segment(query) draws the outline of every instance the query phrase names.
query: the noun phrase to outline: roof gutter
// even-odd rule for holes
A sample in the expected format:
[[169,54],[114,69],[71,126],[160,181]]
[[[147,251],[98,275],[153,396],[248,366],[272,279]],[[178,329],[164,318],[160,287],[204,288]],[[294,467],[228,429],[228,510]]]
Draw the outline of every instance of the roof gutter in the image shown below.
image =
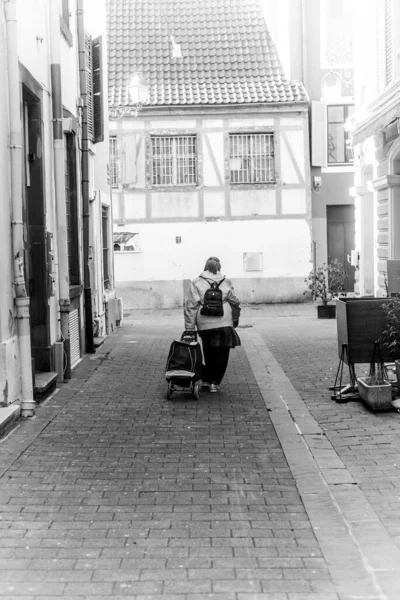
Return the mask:
[[[143,106],[140,111],[141,113],[154,114],[160,114],[160,112],[179,114],[184,114],[193,110],[198,114],[208,114],[212,112],[224,114],[231,113],[237,109],[241,109],[247,113],[256,114],[261,111],[277,113],[280,112],[308,112],[309,100],[307,100],[283,103],[253,103],[214,105],[209,104],[205,105],[201,104],[185,105],[155,105]],[[110,111],[119,107],[129,109],[129,105],[120,105],[116,106],[110,106]],[[136,108],[132,106],[132,112]],[[126,115],[128,119],[130,115]],[[111,120],[114,117],[110,116]]]

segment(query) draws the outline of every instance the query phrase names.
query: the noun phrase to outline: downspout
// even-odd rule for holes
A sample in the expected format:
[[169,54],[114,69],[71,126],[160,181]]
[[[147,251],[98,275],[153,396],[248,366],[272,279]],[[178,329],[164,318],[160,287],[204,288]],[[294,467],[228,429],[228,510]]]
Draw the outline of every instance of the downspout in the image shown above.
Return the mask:
[[81,150],[82,154],[81,161],[81,174],[83,217],[83,239],[84,283],[85,321],[85,331],[86,353],[95,353],[93,330],[93,322],[92,299],[90,280],[89,257],[89,151],[88,127],[87,118],[87,97],[86,74],[85,40],[84,27],[84,19],[83,0],[77,0],[77,22],[79,65],[80,94],[82,102],[82,127]]
[[61,333],[63,343],[69,340],[69,315],[70,305],[69,280],[68,238],[64,180],[64,153],[63,116],[61,81],[61,66],[59,41],[60,29],[60,22],[59,8],[57,2],[50,2],[50,42],[51,64],[51,83],[53,126],[53,146],[54,168],[55,203],[57,226],[57,249],[58,271],[58,283]]
[[22,191],[22,131],[20,115],[20,92],[19,69],[17,46],[17,31],[16,0],[4,0],[7,41],[7,61],[8,77],[10,141],[11,181],[12,241],[13,263],[13,284],[14,288],[20,360],[21,382],[21,416],[26,417],[34,416],[35,403],[33,396],[32,363],[30,329],[30,300],[25,282],[24,265],[24,249]]

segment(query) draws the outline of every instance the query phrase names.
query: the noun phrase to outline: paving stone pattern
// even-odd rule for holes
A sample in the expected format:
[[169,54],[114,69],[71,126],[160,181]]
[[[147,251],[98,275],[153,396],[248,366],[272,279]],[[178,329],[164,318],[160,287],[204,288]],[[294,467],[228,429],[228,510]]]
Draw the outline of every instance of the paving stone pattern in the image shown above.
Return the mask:
[[[288,316],[294,311],[287,309],[287,316],[277,319],[266,310],[250,315],[246,322],[253,324],[300,395],[357,484],[373,507],[395,543],[400,547],[400,417],[396,411],[372,412],[361,402],[338,404],[332,400],[328,386],[333,385],[339,360],[338,356],[335,320],[317,320],[314,315],[299,311],[297,316]],[[359,375],[364,372],[366,365],[355,366]]]
[[[39,409],[34,420],[21,421],[17,429],[0,445],[0,598],[35,600],[61,597],[73,600],[114,598],[201,600],[208,598],[227,600],[338,600],[331,578],[243,348],[235,350],[220,394],[203,393],[199,402],[183,394],[166,401],[165,364],[169,344],[183,325],[174,313],[158,321],[153,313],[135,321],[127,321],[94,356],[87,356],[76,370],[74,379]],[[340,415],[363,415],[359,406],[339,407],[329,403],[335,428],[327,422],[330,436],[349,430],[339,426]],[[281,356],[289,364],[291,337],[287,332]],[[315,410],[324,414],[325,399],[317,401],[319,383],[315,387]],[[357,456],[353,441],[348,439],[347,459]],[[379,417],[379,423],[396,425],[396,419]],[[301,367],[291,374],[303,385]],[[267,336],[280,336],[279,331],[272,326]],[[321,376],[317,367],[308,377]],[[346,425],[349,417],[340,419]]]

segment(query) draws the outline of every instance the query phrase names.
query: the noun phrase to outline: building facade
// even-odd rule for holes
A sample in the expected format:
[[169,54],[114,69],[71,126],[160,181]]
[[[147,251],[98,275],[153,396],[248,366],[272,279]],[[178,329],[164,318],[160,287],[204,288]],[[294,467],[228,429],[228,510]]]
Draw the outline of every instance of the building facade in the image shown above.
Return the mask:
[[[398,2],[387,0],[382,1],[376,0],[365,4],[356,0],[354,4],[354,11],[363,12],[363,27],[355,28],[354,35],[356,111],[352,123],[352,141],[355,159],[355,177],[352,189],[356,204],[356,240],[360,261],[358,276],[358,294],[384,296],[388,293],[388,261],[400,259],[400,238],[398,231],[400,220],[400,129],[399,122],[400,62],[399,58],[400,38],[400,7]],[[399,287],[397,274],[395,285],[397,292]]]
[[[106,60],[105,11],[100,2],[97,11],[103,11],[103,26],[93,28],[85,18],[84,0],[43,0],[33,3],[28,0],[2,0],[0,4],[0,36],[3,51],[0,55],[0,80],[5,91],[0,112],[1,144],[1,229],[2,261],[0,267],[2,277],[0,319],[0,384],[4,405],[19,401],[26,417],[33,413],[35,395],[51,384],[67,379],[85,351],[94,351],[94,335],[98,320],[98,334],[115,326],[115,307],[107,311],[108,302],[116,305],[111,252],[106,252],[111,240],[111,204],[106,165],[108,160],[108,131],[104,98]],[[107,312],[113,318],[107,322]]]
[[278,3],[273,0],[265,0],[263,5],[266,20],[279,53],[283,59],[286,71],[292,79],[300,79],[304,84],[310,99],[310,172],[311,178],[313,261],[315,267],[336,259],[343,264],[347,272],[346,290],[350,293],[354,292],[356,271],[354,263],[355,235],[355,201],[349,190],[353,186],[354,172],[354,162],[351,144],[351,136],[346,124],[354,111],[354,97],[353,14],[352,3],[339,0],[282,0]]
[[243,302],[303,301],[304,279],[311,267],[311,198],[308,130],[308,99],[302,83],[286,78],[257,0],[188,2],[108,0],[110,143],[110,179],[113,189],[114,243],[116,285],[126,308],[182,306],[187,282],[201,271],[208,256],[217,254]]

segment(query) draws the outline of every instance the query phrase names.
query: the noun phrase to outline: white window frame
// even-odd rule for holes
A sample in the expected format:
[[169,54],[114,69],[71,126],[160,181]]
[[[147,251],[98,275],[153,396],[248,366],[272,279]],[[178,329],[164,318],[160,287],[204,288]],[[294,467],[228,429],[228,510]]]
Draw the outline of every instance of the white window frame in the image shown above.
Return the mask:
[[[151,161],[151,182],[153,186],[162,187],[179,187],[196,186],[198,183],[198,139],[196,134],[175,134],[171,135],[150,135]],[[183,153],[178,152],[180,148],[185,148],[185,143],[188,149],[193,149],[193,152]],[[163,153],[162,150],[168,148],[169,145],[170,152]],[[158,148],[161,152],[155,152]]]
[[[336,107],[342,107],[344,108],[352,106],[354,110],[354,102],[344,102],[339,100],[336,102],[329,102],[326,106],[326,135],[327,139],[326,148],[326,157],[327,169],[334,167],[353,167],[354,163],[354,160],[349,161],[345,162],[329,162],[329,127],[330,123],[329,118],[329,109]],[[346,152],[346,145],[349,145],[350,141],[350,135],[345,131],[345,126],[346,118],[343,123],[344,134],[345,154]],[[350,116],[348,114],[347,118]]]
[[109,138],[109,180],[111,187],[116,188],[119,186],[118,165],[118,143],[117,136],[110,135]]
[[[267,132],[233,132],[229,133],[229,171],[230,183],[233,185],[241,185],[272,184],[276,184],[275,163],[275,150],[274,145],[275,141],[274,132],[269,131]],[[260,150],[264,139],[268,139],[269,145],[269,152],[262,153]],[[265,173],[266,177],[258,178],[259,173]],[[261,161],[261,165],[257,161]]]

